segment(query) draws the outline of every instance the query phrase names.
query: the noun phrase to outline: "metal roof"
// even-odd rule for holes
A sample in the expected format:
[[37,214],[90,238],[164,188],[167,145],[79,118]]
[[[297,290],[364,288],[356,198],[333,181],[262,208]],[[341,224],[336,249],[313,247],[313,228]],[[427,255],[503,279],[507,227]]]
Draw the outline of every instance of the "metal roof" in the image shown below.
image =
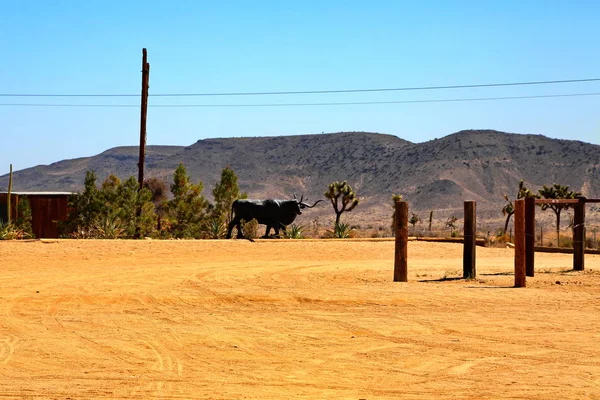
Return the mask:
[[[30,192],[16,191],[12,191],[11,194],[13,194],[21,196],[25,196],[46,195],[69,195],[76,194],[73,192],[49,192],[51,191],[45,192]],[[0,194],[8,194],[8,192],[6,191],[0,191]]]

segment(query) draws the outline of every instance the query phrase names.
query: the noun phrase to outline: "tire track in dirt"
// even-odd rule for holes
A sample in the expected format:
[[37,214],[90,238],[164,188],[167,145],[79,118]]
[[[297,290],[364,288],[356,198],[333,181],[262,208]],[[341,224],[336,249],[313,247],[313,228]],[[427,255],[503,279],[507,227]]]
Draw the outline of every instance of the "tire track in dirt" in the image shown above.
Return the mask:
[[[441,348],[455,352],[459,352],[471,355],[470,359],[475,359],[500,360],[508,356],[511,359],[528,363],[543,364],[570,364],[585,367],[596,367],[600,366],[600,361],[583,361],[579,359],[575,355],[564,358],[564,353],[557,357],[557,353],[551,353],[546,356],[540,353],[534,353],[526,354],[524,351],[518,352],[507,350],[496,350],[480,346],[475,347],[463,343],[464,341],[437,342],[434,340],[427,340],[426,337],[419,338],[403,336],[393,336],[381,333],[357,324],[343,322],[322,317],[311,316],[311,320],[316,320],[337,326],[354,334],[369,337],[370,340],[375,339],[385,342],[403,345],[408,345],[417,346],[423,349],[430,350]],[[467,360],[444,370],[457,372],[466,371],[477,364],[471,364]],[[482,335],[473,335],[483,342],[496,342],[493,338],[486,337]],[[519,346],[523,343],[514,343]],[[422,360],[423,363],[427,363],[427,360]]]
[[155,383],[155,391],[164,394],[163,392],[173,392],[173,379],[180,380],[183,374],[183,364],[178,358],[174,358],[168,350],[158,342],[156,340],[144,339],[146,340],[141,339],[140,342],[144,348],[150,350],[155,360],[152,370],[159,372],[158,379]]
[[8,364],[13,355],[18,344],[20,340],[17,336],[7,336],[9,337],[0,338],[0,364]]
[[17,318],[14,313],[14,308],[16,303],[14,299],[2,299],[2,305],[0,309],[0,315],[4,316],[3,320],[0,323],[0,364],[7,365],[12,358],[18,345],[21,341],[20,337],[10,333],[2,333],[3,329],[9,332],[13,332],[12,326],[18,326],[17,322]]

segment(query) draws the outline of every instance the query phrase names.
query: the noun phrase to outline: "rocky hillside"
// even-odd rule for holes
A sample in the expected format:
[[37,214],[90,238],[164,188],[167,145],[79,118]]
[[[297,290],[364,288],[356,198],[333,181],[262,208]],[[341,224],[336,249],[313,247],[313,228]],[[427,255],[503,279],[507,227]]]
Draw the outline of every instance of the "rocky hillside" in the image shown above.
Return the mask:
[[[204,139],[187,147],[171,146],[148,146],[145,174],[170,180],[177,165],[182,162],[195,181],[201,180],[205,185],[204,194],[208,197],[224,166],[230,165],[239,176],[241,188],[254,198],[288,198],[295,192],[313,200],[322,198],[327,184],[335,180],[347,180],[359,193],[363,203],[347,216],[351,222],[389,225],[391,193],[402,193],[409,202],[412,210],[420,214],[436,209],[436,216],[462,215],[462,200],[477,200],[479,220],[500,220],[504,194],[514,195],[520,179],[524,179],[529,187],[535,189],[554,182],[568,185],[590,197],[600,197],[600,146],[574,141],[552,139],[539,135],[512,134],[488,130],[470,130],[455,133],[442,138],[422,143],[412,143],[391,135],[360,132],[270,137]],[[76,191],[81,189],[85,172],[92,168],[101,180],[112,172],[122,177],[137,176],[137,147],[118,147],[92,157],[60,161],[47,166],[39,166],[14,173],[14,190],[29,190]],[[313,215],[330,216],[330,206],[321,205],[319,210],[313,210]],[[7,176],[1,176],[0,187],[7,187]]]

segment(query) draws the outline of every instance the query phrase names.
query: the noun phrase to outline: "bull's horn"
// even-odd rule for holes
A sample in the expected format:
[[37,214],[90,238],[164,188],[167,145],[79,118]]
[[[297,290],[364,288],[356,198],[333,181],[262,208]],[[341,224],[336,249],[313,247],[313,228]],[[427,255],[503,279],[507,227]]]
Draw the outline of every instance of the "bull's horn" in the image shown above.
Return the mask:
[[320,202],[324,201],[322,200],[318,200],[311,206],[305,203],[300,203],[299,205],[303,207],[309,208],[313,208],[317,204]]

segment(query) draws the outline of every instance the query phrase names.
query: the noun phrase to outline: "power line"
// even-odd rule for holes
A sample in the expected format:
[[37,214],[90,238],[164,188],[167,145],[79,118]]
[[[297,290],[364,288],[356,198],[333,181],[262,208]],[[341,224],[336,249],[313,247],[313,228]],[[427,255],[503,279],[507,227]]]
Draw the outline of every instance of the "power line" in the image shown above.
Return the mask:
[[[467,98],[438,99],[420,100],[380,101],[348,102],[305,103],[276,103],[254,104],[191,104],[169,105],[164,104],[154,105],[148,105],[148,107],[159,108],[219,108],[264,107],[284,107],[307,106],[334,106],[357,105],[409,104],[428,103],[465,102],[485,101],[508,100],[550,98],[573,97],[596,96],[600,95],[600,92],[582,93],[562,94],[519,96],[495,97]],[[121,104],[61,104],[39,103],[0,103],[0,106],[31,107],[71,107],[94,108],[139,108],[139,105]]]
[[[558,80],[498,83],[459,85],[441,86],[405,87],[395,88],[352,89],[332,90],[285,91],[259,92],[234,92],[212,93],[170,93],[148,94],[152,97],[190,97],[213,96],[250,96],[273,95],[325,94],[346,93],[382,92],[401,91],[439,90],[452,89],[476,88],[493,87],[519,86],[534,85],[557,84],[593,82],[600,81],[600,78],[588,78],[586,79]],[[139,94],[28,94],[0,93],[0,97],[139,97]]]

